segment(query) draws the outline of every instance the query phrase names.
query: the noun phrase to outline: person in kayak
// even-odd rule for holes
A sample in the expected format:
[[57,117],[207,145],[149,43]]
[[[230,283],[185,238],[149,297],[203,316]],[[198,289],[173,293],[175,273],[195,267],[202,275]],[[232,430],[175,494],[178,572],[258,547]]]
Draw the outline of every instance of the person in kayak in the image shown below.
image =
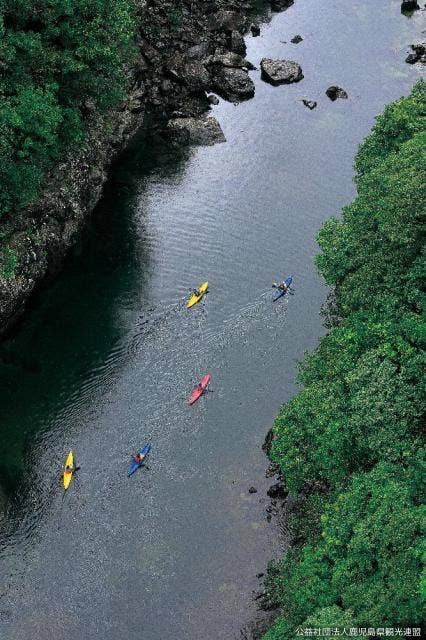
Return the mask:
[[138,463],[140,463],[143,459],[143,458],[140,453],[133,455],[132,456],[133,460]]
[[278,284],[277,288],[281,290],[286,291],[290,288],[288,286],[285,282],[281,282],[283,283]]
[[66,475],[73,473],[74,469],[74,467],[69,465],[66,465],[65,470],[65,474],[68,474]]

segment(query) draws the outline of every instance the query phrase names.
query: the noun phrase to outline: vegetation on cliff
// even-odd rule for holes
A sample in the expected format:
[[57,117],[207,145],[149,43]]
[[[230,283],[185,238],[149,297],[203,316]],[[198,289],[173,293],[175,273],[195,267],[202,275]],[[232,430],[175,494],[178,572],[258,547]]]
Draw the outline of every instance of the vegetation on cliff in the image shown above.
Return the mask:
[[424,228],[426,169],[426,83],[417,83],[410,96],[388,106],[359,150],[355,161],[357,196],[343,211],[342,218],[327,221],[318,235],[321,252],[316,262],[327,283],[334,287],[331,330],[302,364],[299,378],[304,388],[282,409],[274,425],[275,438],[269,456],[280,466],[286,487],[293,495],[301,491],[308,495],[297,526],[299,544],[279,563],[270,567],[266,588],[269,605],[281,607],[282,615],[266,635],[264,640],[280,640],[296,637],[297,627],[386,627],[405,626],[422,621],[421,579],[422,535],[425,512],[422,500],[424,401],[424,353],[425,327],[423,311],[425,271]]
[[0,196],[0,217],[8,213],[12,214],[34,201],[38,197],[44,176],[72,145],[79,145],[84,137],[84,122],[88,113],[95,115],[115,105],[123,95],[126,81],[125,66],[132,58],[135,23],[133,0],[0,0],[0,63],[1,67],[0,88],[0,181],[2,185]]

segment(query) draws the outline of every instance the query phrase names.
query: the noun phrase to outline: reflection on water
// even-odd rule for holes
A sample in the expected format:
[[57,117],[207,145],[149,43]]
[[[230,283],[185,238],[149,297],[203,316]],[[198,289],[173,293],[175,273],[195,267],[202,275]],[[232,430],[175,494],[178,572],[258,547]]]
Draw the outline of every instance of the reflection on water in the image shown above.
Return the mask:
[[[0,482],[10,499],[0,524],[0,636],[13,640],[51,640],[77,634],[86,640],[138,638],[143,627],[146,640],[238,638],[240,627],[256,613],[250,591],[260,588],[256,575],[281,547],[276,524],[266,521],[266,461],[260,445],[279,406],[295,392],[295,363],[323,331],[318,313],[326,293],[314,269],[315,235],[322,221],[353,198],[352,165],[355,150],[384,104],[409,91],[419,71],[404,63],[404,47],[414,40],[418,22],[401,17],[399,0],[377,0],[373,11],[367,0],[344,5],[339,0],[317,3],[301,0],[264,26],[261,37],[248,39],[248,58],[258,66],[261,57],[287,57],[302,63],[305,79],[296,85],[274,88],[261,81],[259,69],[251,73],[256,85],[256,98],[237,107],[223,102],[215,109],[228,143],[193,151],[177,149],[157,134],[142,135],[116,165],[90,227],[60,276],[39,297],[14,338],[0,347],[0,436]],[[154,444],[149,466],[129,480],[125,477],[130,454],[148,439]],[[82,468],[64,498],[60,485],[60,467],[72,447]],[[207,370],[212,374],[212,392],[190,408],[186,402],[193,386]],[[296,293],[272,304],[270,284],[291,272]],[[189,313],[184,304],[190,289],[209,279],[210,294]],[[335,82],[348,90],[350,100],[331,103],[323,92]],[[319,101],[313,112],[301,104],[302,97]],[[305,38],[298,46],[289,42],[296,32]],[[247,494],[253,483],[259,493]]]
[[[101,390],[100,377],[106,382],[112,373],[117,374],[115,354],[138,312],[149,299],[149,272],[150,248],[142,216],[135,222],[134,211],[141,188],[141,174],[147,180],[155,172],[157,179],[165,178],[178,184],[184,161],[188,154],[165,143],[159,138],[140,135],[129,151],[114,168],[101,202],[82,240],[68,260],[65,274],[51,284],[36,301],[14,338],[0,345],[0,405],[1,409],[0,438],[9,445],[0,449],[0,482],[9,494],[20,482],[27,462],[26,453],[37,433],[50,430],[60,423],[60,431],[66,431],[82,407],[92,399],[92,391]],[[113,303],[120,300],[120,308]]]

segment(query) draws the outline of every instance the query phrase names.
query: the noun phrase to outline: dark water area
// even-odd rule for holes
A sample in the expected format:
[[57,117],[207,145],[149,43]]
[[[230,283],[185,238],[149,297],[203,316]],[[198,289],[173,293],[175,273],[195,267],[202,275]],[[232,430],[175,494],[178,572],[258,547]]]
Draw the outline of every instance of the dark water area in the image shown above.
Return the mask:
[[[312,2],[299,0],[264,26],[260,38],[247,38],[248,57],[258,68],[261,57],[284,57],[300,62],[306,79],[295,85],[274,88],[261,81],[259,71],[251,72],[256,85],[256,98],[237,106],[222,102],[214,110],[228,141],[224,144],[202,149],[177,149],[158,136],[144,135],[115,166],[97,212],[62,274],[39,296],[16,335],[0,347],[0,503],[7,503],[0,516],[0,639],[58,640],[72,635],[86,639],[209,640],[240,638],[240,628],[256,615],[252,592],[260,587],[256,574],[285,549],[285,530],[266,518],[267,460],[260,446],[280,406],[296,392],[296,363],[324,332],[319,313],[327,293],[313,266],[315,236],[323,220],[338,213],[354,196],[352,164],[356,148],[385,104],[409,92],[421,71],[404,63],[408,45],[421,36],[421,12],[402,17],[399,1]],[[126,479],[130,455],[148,440],[154,444],[149,467]],[[60,484],[60,467],[71,448],[81,468],[64,499]],[[212,374],[212,392],[190,408],[186,402],[194,384],[206,371]],[[272,304],[270,282],[293,274],[295,294]],[[190,290],[208,278],[211,290],[204,302],[188,312],[184,305]],[[347,89],[350,98],[332,103],[324,93],[331,83]],[[300,99],[318,100],[317,110],[308,111]],[[297,32],[305,39],[298,45],[289,42]],[[259,493],[247,493],[252,484]]]

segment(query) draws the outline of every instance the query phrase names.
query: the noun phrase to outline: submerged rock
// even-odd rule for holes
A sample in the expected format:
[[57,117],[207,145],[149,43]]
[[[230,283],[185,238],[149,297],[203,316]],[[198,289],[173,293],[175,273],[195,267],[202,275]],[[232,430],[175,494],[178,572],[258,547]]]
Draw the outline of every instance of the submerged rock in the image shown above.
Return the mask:
[[326,91],[326,95],[328,96],[330,100],[334,101],[339,98],[342,99],[347,99],[348,95],[346,91],[340,87],[336,86],[330,86]]
[[257,489],[253,486],[251,486],[248,491],[251,494],[257,493]]
[[169,132],[181,143],[204,146],[209,146],[226,141],[225,137],[218,121],[212,117],[198,118],[190,117],[184,118],[176,118],[169,121],[167,127]]
[[300,81],[304,77],[303,75],[301,66],[296,62],[289,60],[275,60],[264,58],[261,61],[262,79],[267,82],[276,86],[282,84],[287,84]]
[[273,11],[279,12],[284,10],[288,8],[292,5],[294,4],[294,0],[271,0],[271,7]]
[[317,106],[317,102],[304,99],[302,101],[305,106],[311,110],[315,109]]
[[218,94],[228,100],[236,102],[251,98],[255,93],[255,87],[253,82],[246,71],[242,69],[223,67],[215,71],[213,78],[213,85]]
[[297,44],[303,41],[303,37],[301,35],[297,34],[289,41],[292,43]]

